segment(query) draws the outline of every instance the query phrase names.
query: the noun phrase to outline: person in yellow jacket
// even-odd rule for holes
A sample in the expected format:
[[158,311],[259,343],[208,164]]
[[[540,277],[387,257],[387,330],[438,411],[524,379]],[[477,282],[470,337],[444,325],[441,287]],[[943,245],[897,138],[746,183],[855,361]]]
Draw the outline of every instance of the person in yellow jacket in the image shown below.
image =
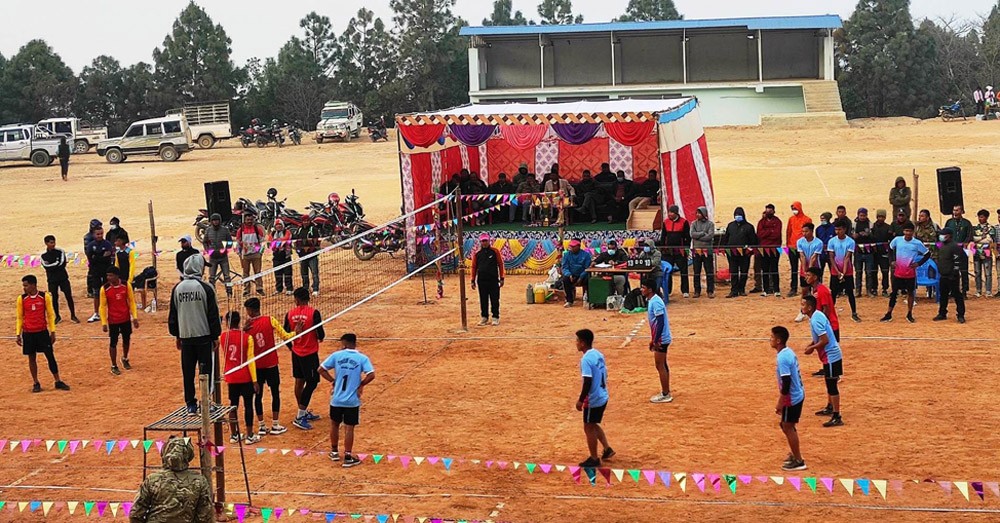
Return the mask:
[[120,272],[121,278],[129,288],[131,288],[135,273],[135,268],[137,264],[138,253],[128,245],[126,237],[118,236],[115,240],[114,266],[118,268]]

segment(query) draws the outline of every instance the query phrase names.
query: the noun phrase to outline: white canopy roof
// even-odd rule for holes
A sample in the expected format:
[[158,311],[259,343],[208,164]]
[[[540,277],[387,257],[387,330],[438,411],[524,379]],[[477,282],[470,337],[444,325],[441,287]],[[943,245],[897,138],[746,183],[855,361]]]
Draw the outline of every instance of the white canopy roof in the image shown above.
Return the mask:
[[516,103],[491,103],[471,104],[435,112],[415,113],[421,116],[495,115],[578,114],[638,113],[656,113],[669,111],[678,107],[689,101],[689,97],[657,100],[634,99],[599,101]]

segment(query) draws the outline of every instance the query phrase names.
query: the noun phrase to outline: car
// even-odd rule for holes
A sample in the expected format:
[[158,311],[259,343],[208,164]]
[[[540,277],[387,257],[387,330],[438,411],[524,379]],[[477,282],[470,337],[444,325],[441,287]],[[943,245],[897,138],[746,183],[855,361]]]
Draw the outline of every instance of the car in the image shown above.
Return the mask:
[[41,129],[36,129],[34,125],[28,124],[20,124],[0,127],[0,161],[30,161],[33,166],[40,167],[45,167],[52,164],[58,153],[60,138],[53,136]]
[[321,120],[316,125],[315,138],[316,142],[322,144],[324,140],[339,139],[346,142],[360,136],[363,125],[363,113],[356,105],[350,102],[329,101],[324,105],[321,115]]
[[193,149],[192,136],[185,117],[179,114],[139,121],[132,123],[122,137],[103,140],[97,144],[97,153],[111,163],[120,163],[133,155],[158,155],[163,161],[172,162]]

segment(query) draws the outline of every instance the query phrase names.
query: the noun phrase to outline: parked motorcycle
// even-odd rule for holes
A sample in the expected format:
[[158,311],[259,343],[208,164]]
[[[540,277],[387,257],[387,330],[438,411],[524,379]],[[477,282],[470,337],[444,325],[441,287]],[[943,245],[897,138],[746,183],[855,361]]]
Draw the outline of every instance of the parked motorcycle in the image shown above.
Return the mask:
[[301,145],[301,140],[302,134],[300,128],[295,124],[289,124],[286,129],[287,134],[289,138],[294,145]]
[[245,148],[252,144],[256,142],[256,133],[253,127],[244,127],[240,129],[238,134],[240,141],[241,145]]
[[373,143],[379,140],[388,141],[388,135],[384,120],[381,119],[377,122],[371,122],[368,126],[368,131],[370,138]]
[[403,226],[398,223],[393,223],[371,235],[367,235],[355,241],[353,247],[353,252],[358,259],[364,261],[371,260],[377,253],[388,253],[392,258],[395,253],[405,249],[405,231]]
[[944,121],[948,121],[959,118],[965,120],[967,119],[960,101],[956,101],[950,105],[941,106],[939,109],[939,117]]

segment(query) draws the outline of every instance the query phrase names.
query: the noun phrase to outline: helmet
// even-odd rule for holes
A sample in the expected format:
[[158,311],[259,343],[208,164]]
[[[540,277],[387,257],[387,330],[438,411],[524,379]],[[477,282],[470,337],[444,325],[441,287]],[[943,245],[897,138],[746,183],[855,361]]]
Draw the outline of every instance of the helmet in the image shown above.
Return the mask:
[[328,203],[333,206],[339,206],[340,202],[340,198],[339,194],[334,192],[335,193],[330,193],[328,196]]
[[272,187],[268,189],[266,195],[270,198],[274,198],[276,197],[278,193],[276,189]]
[[273,124],[271,125],[278,125],[278,123],[279,123],[277,119],[272,119],[271,123]]
[[260,122],[258,118],[253,118],[251,121],[251,125],[256,126],[257,124],[258,126]]

